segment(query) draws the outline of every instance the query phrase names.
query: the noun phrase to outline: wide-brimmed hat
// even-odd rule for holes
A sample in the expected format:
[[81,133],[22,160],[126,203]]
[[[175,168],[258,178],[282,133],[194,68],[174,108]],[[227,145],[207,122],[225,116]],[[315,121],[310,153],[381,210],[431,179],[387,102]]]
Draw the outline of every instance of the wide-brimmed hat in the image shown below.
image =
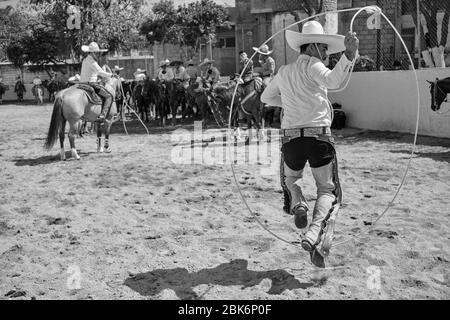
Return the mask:
[[168,66],[170,63],[171,62],[167,59],[164,60],[160,62],[160,67],[164,66]]
[[260,48],[253,47],[253,51],[254,50],[260,54],[266,55],[270,55],[273,51],[274,50],[270,51],[269,52],[269,47],[265,44],[264,44],[259,47]]
[[135,76],[139,74],[142,74],[146,72],[146,70],[138,68],[137,69],[133,74]]
[[194,61],[191,59],[187,61],[186,64],[189,65],[194,65]]
[[199,64],[199,66],[201,66],[205,65],[209,63],[212,63],[216,60],[211,60],[207,58],[205,58],[202,63]]
[[341,35],[333,34],[325,34],[322,25],[317,21],[309,21],[304,24],[302,29],[302,33],[297,32],[289,30],[286,31],[286,39],[290,47],[296,51],[300,52],[300,46],[305,44],[316,43],[320,43],[327,44],[328,48],[327,53],[332,54],[344,51],[345,49],[344,41],[345,37]]
[[105,49],[100,49],[97,43],[96,42],[92,42],[88,45],[83,45],[81,46],[81,50],[84,52],[106,52],[109,50]]
[[170,62],[170,66],[175,66],[180,65],[180,66],[184,64],[183,61],[177,60]]
[[121,68],[117,65],[116,64],[112,70],[115,71],[120,71],[124,69],[125,68]]

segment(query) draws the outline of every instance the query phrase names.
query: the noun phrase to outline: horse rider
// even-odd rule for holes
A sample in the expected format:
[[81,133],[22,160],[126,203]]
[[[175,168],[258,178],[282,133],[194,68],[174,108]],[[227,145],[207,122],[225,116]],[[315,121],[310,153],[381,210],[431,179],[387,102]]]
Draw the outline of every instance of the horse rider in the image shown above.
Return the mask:
[[243,84],[247,84],[248,83],[253,79],[253,61],[249,59],[245,51],[240,51],[239,54],[239,60],[240,58],[239,65],[239,75],[243,74],[242,75],[241,80],[242,78]]
[[174,80],[174,74],[172,68],[169,67],[170,63],[171,62],[167,59],[160,62],[160,69],[158,73],[157,78],[162,82],[169,82]]
[[18,100],[18,101],[22,101],[23,99],[23,93],[26,92],[26,89],[24,84],[19,75],[16,79],[17,80],[14,88],[14,92],[17,94]]
[[88,45],[83,45],[81,48],[83,52],[88,53],[88,55],[83,59],[82,64],[80,76],[80,83],[85,83],[90,85],[94,90],[102,99],[101,113],[99,115],[96,121],[99,122],[104,122],[106,117],[109,113],[109,111],[113,102],[113,96],[103,85],[98,82],[100,76],[106,78],[110,78],[114,75],[110,72],[106,72],[99,66],[98,62],[101,58],[101,54],[107,52],[107,49],[100,49],[96,42],[92,42]]
[[[324,258],[328,255],[334,230],[334,223],[342,196],[338,177],[336,153],[330,127],[332,122],[333,111],[327,96],[327,89],[337,89],[350,74],[353,59],[357,54],[359,41],[355,33],[348,32],[347,36],[325,34],[322,25],[317,21],[308,21],[303,25],[302,33],[286,30],[286,38],[290,47],[300,53],[296,61],[281,68],[264,91],[261,97],[262,102],[272,106],[279,106],[283,108],[284,115],[281,122],[282,151],[281,174],[281,181],[285,197],[285,210],[292,214],[297,228],[306,228],[308,223],[308,205],[299,185],[302,177],[306,162],[309,162],[317,189],[317,199],[313,210],[311,223],[301,243],[303,249],[309,252],[313,264],[319,267],[325,267]],[[345,51],[332,71],[323,64],[328,55]]]
[[194,64],[193,60],[191,58],[188,62],[187,60],[187,66],[186,71],[189,76],[190,80],[189,81],[190,84],[195,83],[196,80],[199,75],[200,77],[200,74],[198,69]]
[[260,75],[263,80],[265,86],[267,86],[270,82],[274,75],[275,71],[275,60],[270,56],[274,50],[270,51],[269,52],[269,47],[265,44],[257,48],[252,48],[259,54],[259,58],[258,61],[261,67],[261,73]]
[[219,81],[220,81],[220,73],[219,71],[213,64],[215,60],[211,60],[207,58],[205,58],[202,63],[198,64],[200,68],[204,68],[204,72],[201,73],[201,75],[213,89],[217,86]]
[[[254,47],[252,48],[259,54],[258,59],[260,66],[258,69],[259,75],[263,81],[263,88],[267,87],[270,82],[275,74],[275,60],[270,56],[274,50],[269,50],[268,45],[264,44],[258,48]],[[274,108],[266,109],[265,114],[269,125],[272,125],[275,112],[279,117],[279,108]]]
[[116,64],[112,70],[113,72],[122,82],[126,80],[124,78],[120,76],[120,71],[124,69],[122,66],[122,68],[117,65]]
[[173,62],[174,68],[173,73],[174,71],[174,79],[180,81],[184,89],[188,89],[190,77],[183,65],[181,61],[175,61],[177,62]]
[[42,81],[39,75],[38,75],[33,79],[33,83],[32,92],[35,97],[36,94],[36,88],[41,87],[42,87]]

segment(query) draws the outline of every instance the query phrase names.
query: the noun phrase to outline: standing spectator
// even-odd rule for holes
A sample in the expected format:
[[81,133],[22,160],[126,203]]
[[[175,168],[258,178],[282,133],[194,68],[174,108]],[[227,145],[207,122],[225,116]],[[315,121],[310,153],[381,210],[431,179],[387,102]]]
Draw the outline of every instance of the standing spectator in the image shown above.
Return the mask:
[[14,91],[17,95],[18,99],[18,103],[19,102],[23,101],[23,95],[26,90],[25,85],[19,75],[16,79],[17,80],[15,86]]
[[2,97],[6,90],[5,91],[5,87],[3,83],[3,79],[0,75],[0,104],[2,104]]

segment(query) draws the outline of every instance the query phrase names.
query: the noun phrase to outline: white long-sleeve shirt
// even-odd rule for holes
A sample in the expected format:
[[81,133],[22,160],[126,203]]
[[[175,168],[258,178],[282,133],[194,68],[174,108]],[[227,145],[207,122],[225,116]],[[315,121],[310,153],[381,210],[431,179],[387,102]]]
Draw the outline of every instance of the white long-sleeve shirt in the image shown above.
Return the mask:
[[319,59],[307,55],[301,54],[295,62],[280,68],[277,74],[266,88],[261,97],[261,101],[270,106],[279,106],[283,108],[283,116],[281,125],[281,129],[305,127],[310,127],[331,126],[332,118],[332,110],[327,97],[327,89],[337,89],[347,77],[351,68],[351,62],[343,54],[340,60],[332,70],[328,69]]
[[80,76],[80,82],[97,82],[99,76],[109,78],[113,75],[112,74],[104,71],[98,64],[91,55],[89,55],[83,60],[82,64]]

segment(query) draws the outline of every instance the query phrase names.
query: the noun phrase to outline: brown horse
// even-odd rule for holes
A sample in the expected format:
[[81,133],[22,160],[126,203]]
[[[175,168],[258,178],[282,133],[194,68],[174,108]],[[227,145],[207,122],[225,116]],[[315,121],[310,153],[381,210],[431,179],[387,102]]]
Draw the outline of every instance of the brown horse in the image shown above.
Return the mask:
[[[260,130],[262,127],[262,105],[260,101],[260,94],[261,96],[259,85],[255,78],[244,85],[239,85],[234,80],[230,85],[217,87],[214,91],[214,104],[217,104],[216,109],[222,111],[228,108],[233,110],[231,117],[231,125],[235,130],[238,129],[238,136],[240,139],[240,133],[238,119],[239,121],[239,113],[242,112],[247,120],[248,129],[251,129],[253,123],[257,131],[257,136],[260,137]],[[231,108],[231,101],[233,101],[233,107]],[[236,95],[232,98],[236,89]]]
[[[64,142],[65,128],[66,122],[69,122],[70,129],[68,135],[71,148],[72,157],[79,160],[80,158],[75,147],[75,137],[77,133],[81,136],[81,127],[84,119],[91,122],[96,120],[101,111],[101,105],[92,102],[88,97],[87,93],[83,90],[74,85],[57,93],[56,96],[49,129],[45,145],[46,150],[50,150],[55,143],[58,135],[59,135],[61,150],[60,152],[61,160],[65,160]],[[112,152],[109,143],[109,134],[112,123],[116,120],[117,110],[115,100],[113,103],[104,123],[97,126],[97,152]],[[115,97],[118,88],[120,84],[120,79],[113,77],[106,83],[105,88]],[[105,141],[104,150],[101,144],[101,136],[103,131],[105,134]]]

